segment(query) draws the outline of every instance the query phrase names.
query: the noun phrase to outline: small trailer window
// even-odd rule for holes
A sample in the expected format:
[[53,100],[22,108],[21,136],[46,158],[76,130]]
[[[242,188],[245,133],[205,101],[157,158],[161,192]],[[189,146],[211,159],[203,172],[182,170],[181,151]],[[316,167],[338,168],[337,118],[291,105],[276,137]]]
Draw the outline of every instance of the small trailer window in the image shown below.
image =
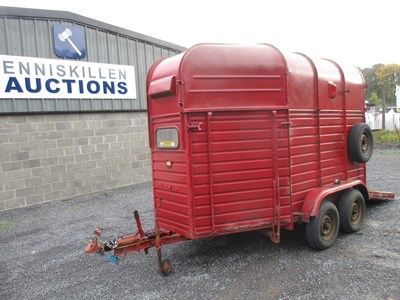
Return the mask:
[[179,144],[178,135],[178,130],[175,128],[163,128],[161,129],[157,129],[156,134],[157,147],[160,149],[174,149],[178,148]]

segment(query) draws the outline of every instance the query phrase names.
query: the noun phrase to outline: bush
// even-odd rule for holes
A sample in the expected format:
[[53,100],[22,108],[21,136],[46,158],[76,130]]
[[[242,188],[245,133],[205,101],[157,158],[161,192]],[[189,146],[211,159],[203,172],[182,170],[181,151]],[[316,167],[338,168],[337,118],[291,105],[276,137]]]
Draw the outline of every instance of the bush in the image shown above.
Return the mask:
[[382,130],[376,130],[378,131],[373,131],[374,141],[376,143],[385,143],[400,142],[399,136],[398,136],[396,131]]

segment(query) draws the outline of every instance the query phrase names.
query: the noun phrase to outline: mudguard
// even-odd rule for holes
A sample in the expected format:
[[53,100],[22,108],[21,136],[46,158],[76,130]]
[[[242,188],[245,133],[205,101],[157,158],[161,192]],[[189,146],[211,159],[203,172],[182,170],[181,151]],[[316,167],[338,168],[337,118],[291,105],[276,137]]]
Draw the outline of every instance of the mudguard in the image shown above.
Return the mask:
[[302,211],[302,222],[310,222],[310,218],[315,216],[316,217],[318,216],[319,208],[324,199],[330,195],[334,194],[343,190],[351,188],[355,188],[359,190],[363,195],[366,202],[369,198],[368,191],[364,182],[360,180],[353,180],[349,181],[343,181],[337,184],[333,184],[312,190],[306,197],[303,204]]

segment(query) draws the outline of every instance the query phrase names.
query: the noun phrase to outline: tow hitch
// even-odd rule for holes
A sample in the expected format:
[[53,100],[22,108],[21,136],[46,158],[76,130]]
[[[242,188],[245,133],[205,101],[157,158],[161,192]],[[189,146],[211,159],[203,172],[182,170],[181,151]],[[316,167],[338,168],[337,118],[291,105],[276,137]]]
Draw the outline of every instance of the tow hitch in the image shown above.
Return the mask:
[[[153,247],[157,248],[158,265],[159,271],[164,274],[170,273],[172,269],[170,261],[168,259],[162,260],[161,249],[163,245],[188,240],[184,237],[171,231],[167,231],[158,228],[156,219],[155,230],[144,232],[141,225],[139,214],[137,211],[134,211],[134,215],[137,226],[137,230],[133,235],[121,236],[116,235],[113,239],[107,240],[99,240],[103,229],[99,227],[94,227],[94,235],[90,243],[84,248],[84,253],[89,254],[99,254],[106,257],[106,259],[112,263],[117,264],[125,258],[126,254],[144,249],[145,254],[148,254],[148,250]],[[110,255],[104,253],[112,251],[114,252]]]

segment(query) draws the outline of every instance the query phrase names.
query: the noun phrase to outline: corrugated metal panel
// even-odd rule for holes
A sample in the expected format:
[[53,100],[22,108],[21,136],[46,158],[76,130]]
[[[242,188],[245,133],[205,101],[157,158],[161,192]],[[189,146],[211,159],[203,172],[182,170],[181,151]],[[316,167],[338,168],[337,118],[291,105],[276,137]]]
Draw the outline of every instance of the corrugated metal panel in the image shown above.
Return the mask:
[[7,46],[6,31],[5,22],[5,18],[0,18],[0,53],[7,53]]
[[[155,198],[162,199],[162,204],[158,209],[158,219],[162,228],[170,228],[176,232],[188,236],[191,231],[190,227],[189,212],[190,208],[188,195],[187,176],[186,170],[187,168],[185,156],[185,152],[181,150],[167,151],[158,149],[154,149],[152,158],[154,167],[153,171],[155,194]],[[154,126],[159,127],[179,126],[181,117],[177,114],[173,116],[156,119],[152,119]],[[168,160],[173,161],[171,168],[167,168],[165,162]]]
[[40,22],[36,20],[34,21],[36,29],[35,27],[37,49],[37,55],[40,55],[40,57],[47,58],[55,58],[53,43],[53,42],[50,43],[47,41],[51,40],[52,42],[51,33],[51,25],[49,21],[42,21]]
[[21,35],[22,39],[23,40],[21,40],[23,52],[23,56],[34,57],[38,54],[37,47],[37,39],[35,31],[35,20],[32,20],[20,19],[21,33],[24,33]]
[[[139,61],[137,69],[137,80],[138,86],[144,86],[146,82],[146,78],[145,74],[147,73],[146,60],[146,56],[145,47],[144,43],[141,43],[137,42],[136,45],[137,60]],[[143,99],[143,103],[144,101],[145,102],[146,97],[146,93],[145,89],[139,89],[138,92],[138,99]],[[144,103],[143,104],[141,102],[141,107]]]
[[53,25],[58,24],[71,25],[83,28],[86,38],[87,56],[80,61],[109,64],[130,65],[135,66],[136,77],[137,99],[0,99],[0,113],[43,112],[99,111],[112,111],[143,110],[147,109],[146,94],[146,81],[147,71],[155,60],[163,56],[169,56],[177,54],[186,49],[185,48],[123,29],[77,15],[64,12],[0,7],[0,55],[8,55],[55,59],[61,59],[55,55],[53,36]]
[[[193,174],[195,201],[196,234],[205,234],[213,232],[213,225],[215,230],[227,230],[250,224],[254,226],[274,222],[275,213],[274,206],[274,189],[273,180],[279,172],[279,189],[278,193],[281,204],[281,218],[286,221],[290,219],[289,174],[289,160],[287,151],[288,129],[282,126],[278,128],[279,132],[275,138],[272,130],[274,121],[271,112],[259,112],[233,113],[220,112],[213,114],[209,121],[209,130],[191,131],[193,166]],[[208,123],[206,115],[192,115],[190,120],[192,124]],[[276,166],[273,161],[274,145],[279,148],[279,162]],[[287,112],[278,113],[277,125],[287,120]],[[212,169],[208,168],[209,160],[212,160]]]

